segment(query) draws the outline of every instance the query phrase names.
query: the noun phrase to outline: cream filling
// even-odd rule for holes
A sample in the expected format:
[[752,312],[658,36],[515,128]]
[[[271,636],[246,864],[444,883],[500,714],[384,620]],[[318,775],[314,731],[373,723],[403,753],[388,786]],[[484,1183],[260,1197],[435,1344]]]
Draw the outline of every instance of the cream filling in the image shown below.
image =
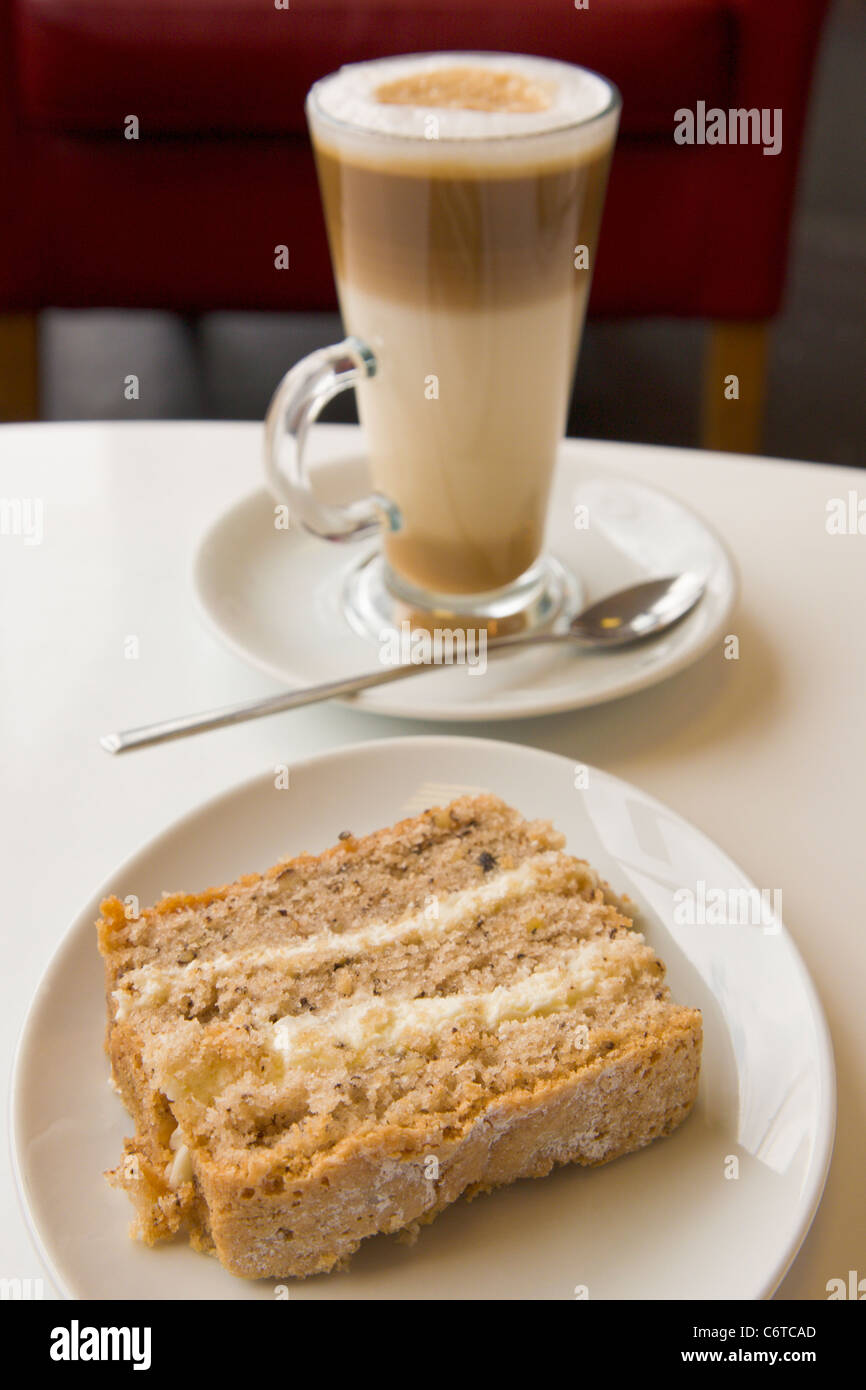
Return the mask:
[[424,908],[393,923],[376,923],[344,933],[321,932],[309,940],[285,945],[252,948],[174,967],[147,965],[129,972],[113,994],[116,1021],[121,1022],[135,1009],[154,1007],[166,1002],[174,985],[190,986],[201,979],[212,979],[263,966],[278,966],[291,976],[333,957],[347,960],[397,942],[409,944],[433,941],[464,924],[465,920],[523,898],[544,887],[554,890],[582,882],[597,887],[598,878],[588,864],[557,851],[548,851],[531,857],[514,870],[504,870],[476,887],[439,897],[432,894]]
[[[589,998],[615,1002],[640,980],[655,955],[639,933],[632,932],[613,938],[586,939],[554,968],[536,971],[520,981],[484,992],[415,999],[373,998],[358,1004],[337,1006],[327,1014],[287,1016],[251,1035],[248,1061],[223,1055],[216,1046],[185,1061],[181,1054],[153,1068],[169,1101],[192,1099],[208,1107],[224,1089],[251,1074],[251,1084],[282,1084],[290,1073],[300,1071],[357,1070],[380,1057],[412,1050],[423,1053],[438,1033],[472,1024],[490,1032],[504,1025],[576,1009]],[[592,1031],[582,1020],[576,1027],[576,1039],[582,1047],[590,1044]]]
[[340,1009],[314,1020],[307,1015],[285,1017],[270,1027],[269,1047],[283,1058],[286,1068],[308,1070],[338,1061],[350,1067],[370,1053],[425,1045],[425,1040],[449,1027],[461,1027],[472,1024],[491,1032],[507,1022],[542,1017],[573,1008],[591,995],[608,998],[624,991],[642,971],[651,952],[638,933],[629,933],[627,937],[587,941],[555,968],[537,971],[513,985],[499,986],[483,994],[460,993],[439,997],[405,1000],[380,999]]
[[170,1186],[176,1188],[185,1182],[192,1181],[194,1174],[189,1148],[185,1141],[179,1126],[173,1132],[169,1140],[169,1146],[175,1157],[166,1165],[165,1176]]

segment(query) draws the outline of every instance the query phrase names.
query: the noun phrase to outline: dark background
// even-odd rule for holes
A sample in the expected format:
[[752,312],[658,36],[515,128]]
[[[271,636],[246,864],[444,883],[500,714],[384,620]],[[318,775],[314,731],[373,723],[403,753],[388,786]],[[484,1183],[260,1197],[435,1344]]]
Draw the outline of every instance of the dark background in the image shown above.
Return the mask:
[[[863,94],[866,83],[866,8],[862,0],[836,0],[827,22],[813,90],[803,157],[786,303],[772,331],[764,452],[769,455],[853,465],[866,463],[866,393],[862,387],[866,349],[866,144],[863,137]],[[118,311],[49,311],[42,316],[43,414],[44,420],[166,418],[261,419],[276,381],[300,355],[342,337],[337,315],[217,313],[190,322],[163,312]],[[657,319],[590,323],[586,330],[568,432],[583,436],[690,446],[698,445],[700,362],[706,328],[702,323]],[[324,419],[354,419],[352,399],[349,393],[329,408]],[[140,377],[140,401],[123,400],[123,377],[130,372]]]

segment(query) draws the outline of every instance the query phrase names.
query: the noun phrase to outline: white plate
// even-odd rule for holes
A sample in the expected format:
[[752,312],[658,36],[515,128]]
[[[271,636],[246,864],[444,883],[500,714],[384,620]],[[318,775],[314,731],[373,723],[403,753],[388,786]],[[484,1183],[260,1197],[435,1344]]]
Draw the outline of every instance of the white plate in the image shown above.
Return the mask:
[[[695,612],[663,637],[623,651],[587,655],[553,647],[492,660],[483,674],[456,667],[351,696],[356,706],[387,715],[453,721],[492,720],[553,713],[598,704],[633,692],[667,678],[699,658],[723,636],[736,594],[735,570],[725,548],[706,523],[673,497],[604,468],[585,444],[566,440],[561,447],[549,514],[547,547],[578,576],[585,604],[636,581],[692,570],[706,580],[707,592]],[[241,657],[289,687],[318,683],[378,669],[379,646],[353,632],[341,613],[341,596],[347,573],[369,549],[325,542],[301,530],[276,530],[273,499],[263,489],[238,501],[205,534],[194,563],[194,585],[201,612],[223,641]],[[333,458],[339,427],[329,427],[311,460],[322,497],[344,499],[370,491],[363,457]],[[589,529],[574,529],[577,505],[588,507]],[[347,441],[359,437],[346,429]]]
[[420,737],[369,743],[313,758],[292,768],[290,789],[276,790],[270,775],[245,783],[183,818],[124,865],[78,917],[49,966],[25,1025],[13,1078],[13,1145],[18,1179],[35,1237],[59,1287],[77,1298],[273,1299],[273,1282],[236,1280],[216,1262],[180,1243],[150,1250],[127,1239],[131,1208],[101,1177],[119,1159],[130,1119],[106,1083],[103,975],[93,929],[101,897],[110,892],[152,901],[165,891],[219,883],[291,853],[325,848],[345,828],[364,833],[467,788],[492,790],[529,816],[550,817],[568,836],[568,845],[638,904],[638,922],[666,964],[675,999],[703,1010],[705,1039],[699,1100],[687,1122],[669,1138],[599,1169],[563,1168],[542,1180],[526,1180],[470,1204],[459,1201],[424,1231],[411,1249],[386,1236],[366,1241],[346,1272],[291,1282],[292,1299],[569,1299],[583,1285],[591,1298],[754,1298],[770,1296],[805,1236],[823,1189],[835,1124],[834,1070],[827,1028],[811,982],[787,933],[754,926],[676,926],[673,893],[699,883],[730,890],[752,887],[742,872],[694,827],[634,787],[592,768],[581,791],[569,759],[512,744],[452,737]]

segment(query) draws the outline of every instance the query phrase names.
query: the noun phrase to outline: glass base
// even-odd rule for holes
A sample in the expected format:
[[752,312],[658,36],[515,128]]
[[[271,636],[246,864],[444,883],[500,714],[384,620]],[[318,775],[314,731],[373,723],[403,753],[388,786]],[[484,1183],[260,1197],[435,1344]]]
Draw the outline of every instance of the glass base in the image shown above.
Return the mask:
[[583,590],[578,578],[553,556],[544,555],[513,584],[499,590],[473,595],[436,595],[413,587],[393,572],[379,549],[369,554],[348,574],[343,591],[343,611],[355,633],[379,643],[385,631],[400,631],[406,622],[412,629],[431,632],[446,629],[486,631],[489,638],[565,627],[583,606]]

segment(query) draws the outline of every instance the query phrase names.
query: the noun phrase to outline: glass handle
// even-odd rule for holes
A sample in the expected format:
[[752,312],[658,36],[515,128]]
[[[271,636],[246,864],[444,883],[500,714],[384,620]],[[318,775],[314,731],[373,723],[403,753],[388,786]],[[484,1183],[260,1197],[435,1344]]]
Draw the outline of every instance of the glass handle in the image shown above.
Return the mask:
[[342,342],[310,353],[287,372],[273,395],[265,419],[264,464],[269,487],[276,498],[289,506],[292,514],[312,533],[333,541],[362,538],[379,529],[398,530],[401,517],[395,503],[378,492],[346,504],[325,504],[312,493],[304,459],[308,431],[328,401],[344,390],[377,373],[377,361],[371,349],[359,339],[350,336]]

